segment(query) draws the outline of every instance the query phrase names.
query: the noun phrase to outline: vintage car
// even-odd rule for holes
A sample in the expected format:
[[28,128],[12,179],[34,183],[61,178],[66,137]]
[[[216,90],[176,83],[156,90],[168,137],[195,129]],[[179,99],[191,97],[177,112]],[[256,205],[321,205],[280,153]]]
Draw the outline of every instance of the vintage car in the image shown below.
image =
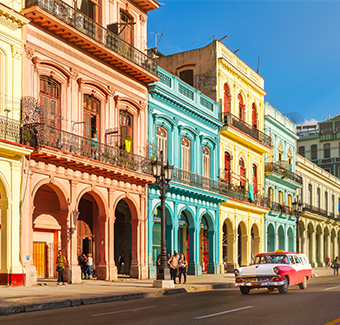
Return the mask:
[[277,251],[272,253],[262,253],[256,255],[252,265],[245,267],[240,267],[234,270],[235,276],[235,286],[239,286],[242,294],[248,294],[251,289],[267,288],[270,292],[277,287],[280,293],[285,293],[288,291],[288,287],[294,285],[299,285],[300,289],[306,289],[308,280],[312,278],[312,268],[305,254],[301,254],[290,252]]

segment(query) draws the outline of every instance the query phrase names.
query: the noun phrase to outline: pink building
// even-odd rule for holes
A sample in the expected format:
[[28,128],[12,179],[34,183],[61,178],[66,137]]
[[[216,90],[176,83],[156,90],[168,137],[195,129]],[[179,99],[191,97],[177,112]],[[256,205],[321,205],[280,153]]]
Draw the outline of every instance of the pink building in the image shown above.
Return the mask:
[[23,140],[36,149],[25,163],[21,256],[26,272],[26,285],[33,285],[38,278],[55,277],[55,261],[58,248],[62,250],[68,261],[66,274],[70,283],[81,282],[81,273],[77,257],[82,253],[93,255],[95,269],[100,279],[115,280],[117,276],[117,261],[121,252],[125,251],[125,266],[120,271],[133,277],[148,278],[147,241],[147,185],[153,182],[150,163],[147,157],[147,85],[158,80],[156,63],[144,54],[146,46],[146,27],[147,13],[159,7],[157,1],[135,0],[126,1],[116,0],[81,0],[64,2],[60,0],[27,0],[22,13],[32,21],[24,30],[25,48],[23,70],[24,81],[22,107],[23,113]]

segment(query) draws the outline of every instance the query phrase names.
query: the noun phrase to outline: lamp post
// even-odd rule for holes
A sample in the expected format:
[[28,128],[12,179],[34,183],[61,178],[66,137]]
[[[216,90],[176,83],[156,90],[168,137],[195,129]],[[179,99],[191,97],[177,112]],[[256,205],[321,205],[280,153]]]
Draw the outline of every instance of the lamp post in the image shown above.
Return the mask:
[[170,270],[168,264],[167,252],[166,237],[166,223],[165,208],[166,192],[169,186],[172,176],[173,166],[170,166],[168,162],[164,165],[164,158],[163,151],[160,151],[159,159],[152,162],[153,175],[156,179],[156,183],[160,191],[161,209],[161,256],[160,263],[157,274],[157,279],[154,284],[155,287],[173,287],[174,283],[171,281]]
[[299,228],[299,223],[300,215],[302,211],[302,204],[299,199],[299,197],[297,194],[295,202],[292,203],[294,212],[295,213],[296,221],[296,252],[298,253],[300,252],[299,243],[299,237],[300,233]]

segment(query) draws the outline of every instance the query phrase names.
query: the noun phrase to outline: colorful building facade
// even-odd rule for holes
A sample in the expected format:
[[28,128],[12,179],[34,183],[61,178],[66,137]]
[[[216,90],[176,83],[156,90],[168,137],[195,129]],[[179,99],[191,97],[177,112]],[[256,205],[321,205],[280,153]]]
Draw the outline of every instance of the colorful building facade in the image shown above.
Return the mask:
[[296,131],[296,124],[294,123],[267,102],[264,103],[265,114],[264,126],[265,133],[271,137],[273,146],[271,152],[265,155],[265,184],[266,192],[271,201],[271,211],[265,214],[265,221],[264,225],[265,229],[264,234],[265,251],[272,252],[278,249],[288,251],[295,251],[296,237],[296,222],[295,215],[292,208],[292,204],[295,200],[295,191],[302,186],[302,177],[295,173],[295,162],[296,142],[297,138]]
[[23,48],[22,27],[30,21],[20,14],[21,4],[16,2],[11,2],[11,8],[0,3],[0,210],[0,284],[4,284],[14,286],[19,286],[24,285],[26,280],[25,271],[20,259],[20,225],[22,216],[21,211],[21,206],[22,194],[25,195],[24,187],[22,181],[22,157],[31,153],[32,150],[24,146],[20,145],[20,107],[22,76],[22,54]]
[[[23,116],[23,139],[36,149],[26,163],[30,170],[27,176],[27,194],[23,208],[21,253],[27,274],[27,284],[35,284],[38,278],[55,277],[55,259],[58,249],[62,250],[68,261],[66,272],[69,283],[81,282],[81,272],[77,257],[82,253],[93,255],[94,265],[99,279],[115,280],[118,272],[139,278],[148,278],[147,223],[147,185],[154,182],[147,153],[148,114],[147,110],[148,84],[157,81],[157,64],[144,54],[146,46],[146,27],[147,13],[160,5],[154,1],[75,1],[27,0],[22,13],[32,21],[25,30],[24,83],[22,106]],[[125,254],[125,269],[117,271],[117,261],[123,250]]]
[[264,220],[264,215],[269,209],[269,199],[264,196],[264,154],[271,151],[271,138],[264,133],[264,81],[260,76],[242,61],[221,42],[215,41],[203,48],[158,58],[157,60],[161,66],[220,103],[221,107],[221,121],[223,125],[220,130],[220,179],[229,186],[228,200],[220,204],[220,257],[221,271],[227,270],[232,271],[239,265],[248,265],[251,260],[251,255],[262,251],[264,246],[263,238]]
[[[172,255],[175,250],[180,253],[184,253],[188,261],[188,274],[219,273],[220,269],[219,260],[219,230],[220,226],[219,213],[219,203],[226,200],[227,187],[222,183],[218,181],[219,167],[219,128],[223,125],[219,119],[219,104],[181,80],[163,69],[159,68],[158,75],[161,80],[149,86],[149,138],[155,149],[151,154],[156,158],[162,149],[166,161],[175,166],[173,177],[167,192],[166,208],[167,232],[167,253]],[[149,217],[148,222],[149,244],[149,273],[151,278],[155,277],[157,256],[160,252],[161,239],[160,234],[160,194],[158,188],[154,185],[150,185],[149,196]]]

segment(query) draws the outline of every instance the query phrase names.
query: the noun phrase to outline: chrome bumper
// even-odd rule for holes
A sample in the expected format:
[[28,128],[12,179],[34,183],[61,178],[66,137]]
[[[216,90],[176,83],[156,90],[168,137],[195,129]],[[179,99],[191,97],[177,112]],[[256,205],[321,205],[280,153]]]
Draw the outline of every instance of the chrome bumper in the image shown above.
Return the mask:
[[275,287],[282,286],[284,283],[284,281],[275,281],[277,282],[271,281],[264,281],[256,282],[256,284],[252,282],[247,282],[245,281],[241,283],[235,283],[235,285],[236,287],[241,286],[246,286],[253,287],[251,286],[258,287]]

